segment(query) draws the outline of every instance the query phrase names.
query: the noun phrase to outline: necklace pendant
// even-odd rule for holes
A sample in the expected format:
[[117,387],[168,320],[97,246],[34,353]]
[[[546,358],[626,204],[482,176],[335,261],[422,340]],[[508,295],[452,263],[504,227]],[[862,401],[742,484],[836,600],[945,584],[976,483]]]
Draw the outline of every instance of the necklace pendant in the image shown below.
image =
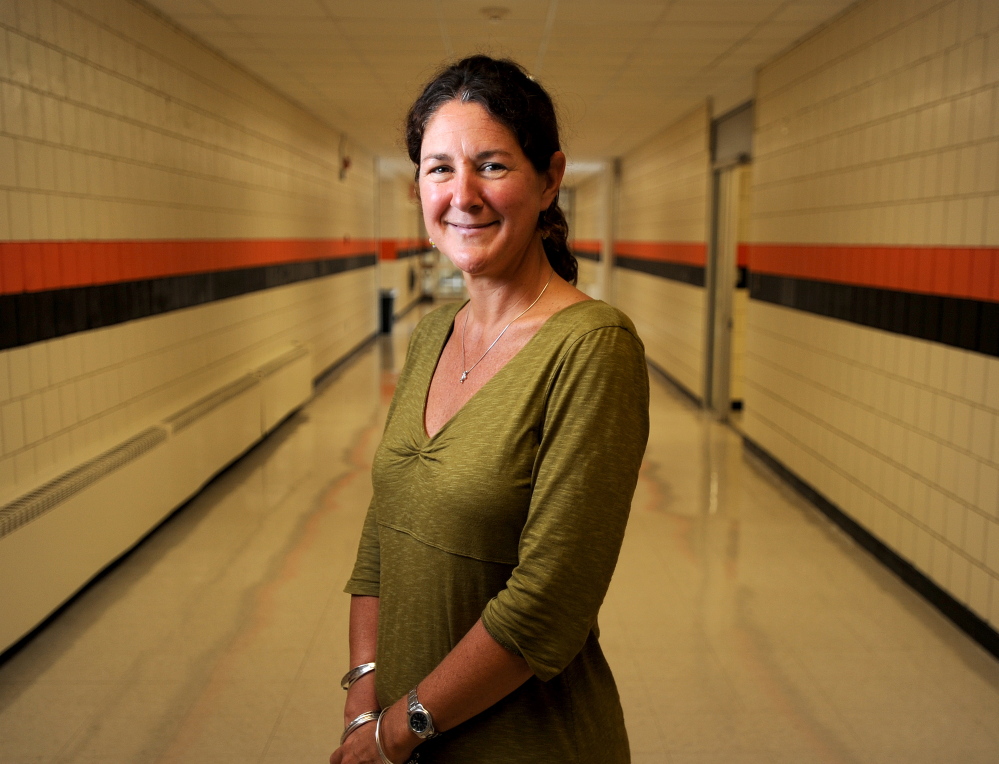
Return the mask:
[[463,371],[460,378],[459,382],[462,383],[466,380],[468,373],[467,371]]

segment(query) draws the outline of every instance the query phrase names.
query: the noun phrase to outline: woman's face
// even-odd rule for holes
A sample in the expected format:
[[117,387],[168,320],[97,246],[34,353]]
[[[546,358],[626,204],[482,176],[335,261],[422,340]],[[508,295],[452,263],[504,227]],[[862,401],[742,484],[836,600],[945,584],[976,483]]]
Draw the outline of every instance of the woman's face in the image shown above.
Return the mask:
[[481,105],[454,100],[440,107],[429,122],[424,132],[419,170],[419,190],[426,228],[435,245],[461,270],[472,275],[502,276],[517,268],[534,247],[540,248],[540,235],[537,229],[538,215],[554,201],[564,171],[565,157],[560,151],[553,155],[551,167],[545,174],[537,172],[509,129],[497,121]]

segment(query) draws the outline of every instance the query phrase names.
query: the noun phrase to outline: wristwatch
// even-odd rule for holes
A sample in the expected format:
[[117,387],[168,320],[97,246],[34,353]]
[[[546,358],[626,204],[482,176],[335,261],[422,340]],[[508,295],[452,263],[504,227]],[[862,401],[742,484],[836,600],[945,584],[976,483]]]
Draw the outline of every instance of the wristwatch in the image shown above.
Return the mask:
[[410,730],[417,736],[423,740],[428,740],[438,735],[434,727],[432,716],[428,710],[419,702],[417,694],[417,688],[414,687],[409,693],[407,698],[408,710],[408,725]]

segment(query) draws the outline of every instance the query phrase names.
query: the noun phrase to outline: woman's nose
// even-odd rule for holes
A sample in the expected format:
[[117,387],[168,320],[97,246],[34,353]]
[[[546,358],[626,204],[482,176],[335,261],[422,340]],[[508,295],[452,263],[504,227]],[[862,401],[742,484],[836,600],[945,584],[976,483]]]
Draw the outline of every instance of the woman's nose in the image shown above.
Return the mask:
[[472,172],[457,172],[453,181],[451,206],[463,211],[483,206],[477,176]]

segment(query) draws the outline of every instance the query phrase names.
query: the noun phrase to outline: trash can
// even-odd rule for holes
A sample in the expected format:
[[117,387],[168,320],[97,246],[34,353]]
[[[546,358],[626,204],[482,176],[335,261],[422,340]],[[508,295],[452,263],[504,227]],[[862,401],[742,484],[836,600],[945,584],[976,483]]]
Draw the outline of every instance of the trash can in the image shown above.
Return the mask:
[[396,290],[392,289],[380,289],[380,332],[384,334],[391,333],[393,324],[394,307],[394,303],[396,295]]

